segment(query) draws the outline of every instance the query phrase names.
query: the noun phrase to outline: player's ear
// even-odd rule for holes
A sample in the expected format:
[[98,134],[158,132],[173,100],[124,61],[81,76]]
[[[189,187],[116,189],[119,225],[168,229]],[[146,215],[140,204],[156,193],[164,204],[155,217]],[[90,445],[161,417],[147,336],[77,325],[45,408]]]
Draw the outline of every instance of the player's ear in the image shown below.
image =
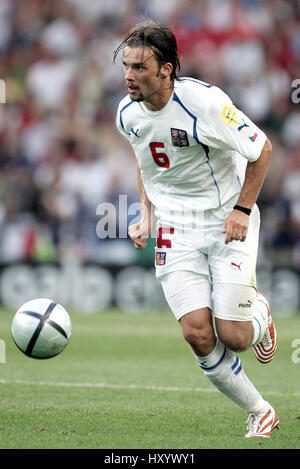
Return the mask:
[[163,79],[164,79],[171,75],[171,74],[173,70],[173,66],[170,62],[166,62],[168,63],[163,64],[160,69],[159,76]]

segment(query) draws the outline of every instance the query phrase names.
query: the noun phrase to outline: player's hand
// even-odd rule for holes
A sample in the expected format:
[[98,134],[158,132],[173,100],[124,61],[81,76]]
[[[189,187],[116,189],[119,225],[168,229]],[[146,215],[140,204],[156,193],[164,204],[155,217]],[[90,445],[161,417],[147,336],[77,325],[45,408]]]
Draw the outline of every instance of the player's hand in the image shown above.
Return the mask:
[[149,235],[150,230],[149,223],[146,221],[140,221],[139,223],[135,224],[129,226],[128,231],[129,236],[133,242],[135,248],[141,250],[143,250],[147,245],[147,239]]
[[225,220],[224,222],[223,233],[225,233],[225,245],[234,240],[237,240],[243,242],[245,241],[247,235],[249,223],[249,216],[246,214],[237,210],[233,210]]

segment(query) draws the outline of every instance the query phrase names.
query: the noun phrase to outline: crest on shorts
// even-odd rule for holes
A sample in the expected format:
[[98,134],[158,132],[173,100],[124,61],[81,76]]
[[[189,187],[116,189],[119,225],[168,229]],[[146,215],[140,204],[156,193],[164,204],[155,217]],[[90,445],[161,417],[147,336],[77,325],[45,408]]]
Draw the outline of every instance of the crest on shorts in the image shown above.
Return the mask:
[[166,252],[156,252],[156,265],[159,266],[165,265],[166,261]]
[[171,128],[171,134],[172,144],[173,146],[182,147],[187,147],[189,146],[189,142],[187,134],[188,133],[184,130],[179,129]]

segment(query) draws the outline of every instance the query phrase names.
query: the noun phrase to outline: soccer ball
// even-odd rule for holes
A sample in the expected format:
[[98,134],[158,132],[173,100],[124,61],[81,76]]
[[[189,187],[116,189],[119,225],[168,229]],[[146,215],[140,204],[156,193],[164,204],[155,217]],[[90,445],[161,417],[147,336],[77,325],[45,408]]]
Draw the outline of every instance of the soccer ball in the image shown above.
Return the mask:
[[68,313],[61,305],[49,299],[43,298],[31,300],[22,305],[17,311],[13,319],[11,327],[13,340],[18,348],[26,355],[32,358],[41,359],[45,359],[53,357],[61,353],[69,342],[71,336],[72,324]]

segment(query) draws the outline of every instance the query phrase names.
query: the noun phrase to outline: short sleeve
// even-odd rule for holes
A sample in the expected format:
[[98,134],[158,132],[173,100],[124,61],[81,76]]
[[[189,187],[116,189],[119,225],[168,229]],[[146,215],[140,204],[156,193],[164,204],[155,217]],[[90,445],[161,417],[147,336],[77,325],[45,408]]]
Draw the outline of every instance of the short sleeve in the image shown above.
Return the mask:
[[125,129],[124,128],[122,113],[125,108],[129,106],[128,105],[122,106],[120,102],[120,105],[119,105],[116,117],[116,126],[120,134],[130,141],[130,135],[126,133]]
[[223,150],[233,150],[238,152],[250,162],[256,161],[260,156],[267,137],[264,132],[257,127],[244,113],[235,107],[230,99],[226,94],[219,90],[211,101],[207,119],[207,123],[209,127],[209,135],[207,144],[211,146]]

